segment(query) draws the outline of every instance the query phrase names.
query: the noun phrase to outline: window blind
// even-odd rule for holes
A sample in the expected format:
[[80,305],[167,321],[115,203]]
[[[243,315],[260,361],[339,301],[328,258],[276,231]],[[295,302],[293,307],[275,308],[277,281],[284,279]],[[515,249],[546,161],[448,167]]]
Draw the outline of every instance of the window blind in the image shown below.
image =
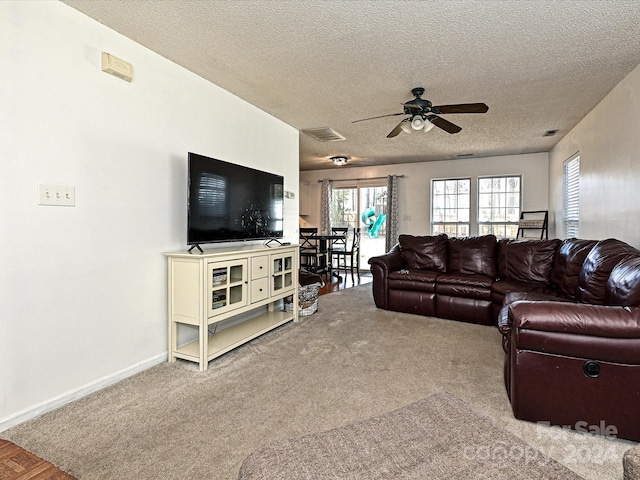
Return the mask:
[[579,234],[579,192],[580,160],[580,156],[575,156],[568,160],[564,165],[564,232],[565,238],[577,238]]

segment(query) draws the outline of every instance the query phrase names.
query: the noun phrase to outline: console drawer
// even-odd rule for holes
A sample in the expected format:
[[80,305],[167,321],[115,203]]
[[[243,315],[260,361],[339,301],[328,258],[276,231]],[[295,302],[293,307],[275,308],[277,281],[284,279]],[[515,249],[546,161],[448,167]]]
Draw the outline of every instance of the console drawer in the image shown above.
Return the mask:
[[251,279],[257,279],[265,277],[268,275],[269,265],[269,257],[266,255],[262,256],[258,256],[251,259]]
[[259,301],[264,300],[268,297],[269,291],[269,287],[268,278],[264,277],[251,282],[251,303],[255,303]]

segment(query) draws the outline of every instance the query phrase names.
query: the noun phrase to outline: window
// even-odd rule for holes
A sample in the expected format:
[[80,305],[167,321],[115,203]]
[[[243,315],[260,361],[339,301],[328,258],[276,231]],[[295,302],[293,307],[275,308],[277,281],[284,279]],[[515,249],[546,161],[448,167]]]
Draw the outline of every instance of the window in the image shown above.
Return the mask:
[[478,179],[478,227],[480,235],[492,234],[500,238],[516,238],[521,206],[521,176],[486,177]]
[[564,163],[563,184],[563,208],[564,234],[565,238],[577,238],[579,234],[579,182],[580,160],[579,154],[574,156]]
[[350,188],[333,188],[331,202],[330,223],[331,227],[354,227],[358,226],[358,196],[357,188],[348,187]]
[[471,181],[468,177],[461,179],[432,180],[432,192],[431,215],[432,223],[431,227],[433,235],[444,233],[453,237],[465,237],[469,236],[470,230],[470,193]]

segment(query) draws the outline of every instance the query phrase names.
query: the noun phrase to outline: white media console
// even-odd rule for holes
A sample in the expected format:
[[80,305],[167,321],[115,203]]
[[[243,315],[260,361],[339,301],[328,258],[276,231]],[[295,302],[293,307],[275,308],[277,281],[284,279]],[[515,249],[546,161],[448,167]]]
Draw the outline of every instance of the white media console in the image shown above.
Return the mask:
[[[198,363],[201,371],[206,370],[209,361],[287,322],[298,320],[298,247],[294,245],[268,247],[261,245],[249,245],[242,247],[217,248],[199,253],[178,252],[165,254],[168,260],[168,340],[169,362],[174,362],[178,358]],[[293,313],[286,312],[282,299],[293,294]],[[189,339],[180,344],[183,337]]]

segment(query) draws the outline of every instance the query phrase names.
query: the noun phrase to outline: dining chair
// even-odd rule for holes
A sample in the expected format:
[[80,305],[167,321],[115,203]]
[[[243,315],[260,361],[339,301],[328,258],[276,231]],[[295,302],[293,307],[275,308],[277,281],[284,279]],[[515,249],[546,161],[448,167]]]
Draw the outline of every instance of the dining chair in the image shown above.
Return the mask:
[[339,238],[332,238],[330,242],[329,249],[329,262],[330,268],[333,268],[333,253],[336,252],[345,251],[347,247],[347,238],[349,227],[331,227],[331,236],[342,236]]
[[300,267],[305,269],[313,273],[319,274],[326,273],[328,267],[327,262],[327,258],[328,252],[320,250],[320,243],[317,239],[313,237],[318,235],[318,227],[300,227],[299,232],[300,246],[299,244],[300,258]]
[[345,241],[345,247],[342,249],[331,250],[331,257],[335,256],[336,264],[331,266],[333,270],[346,272],[350,270],[352,282],[355,282],[354,275],[354,270],[358,278],[360,281],[359,269],[360,271],[360,244],[361,230],[359,227],[353,229],[352,238]]

